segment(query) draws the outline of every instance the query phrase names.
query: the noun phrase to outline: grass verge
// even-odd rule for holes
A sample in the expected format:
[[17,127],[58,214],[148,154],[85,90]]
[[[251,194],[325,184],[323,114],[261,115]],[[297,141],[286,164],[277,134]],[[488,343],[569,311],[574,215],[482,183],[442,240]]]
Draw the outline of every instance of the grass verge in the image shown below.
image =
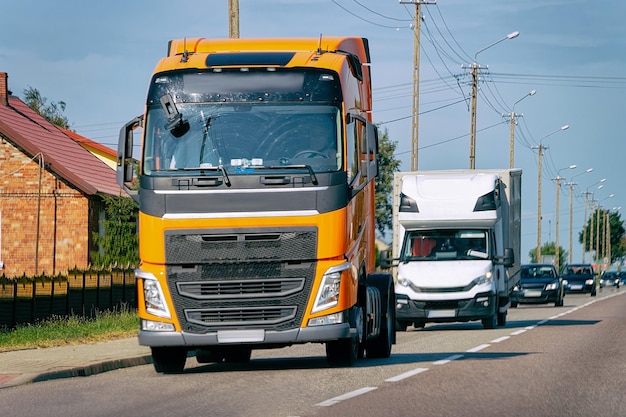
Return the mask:
[[94,343],[136,336],[138,331],[139,321],[136,311],[128,309],[122,309],[122,311],[106,312],[97,313],[94,319],[88,319],[76,316],[66,317],[60,317],[56,316],[36,324],[19,326],[15,329],[0,331],[0,352],[5,351]]

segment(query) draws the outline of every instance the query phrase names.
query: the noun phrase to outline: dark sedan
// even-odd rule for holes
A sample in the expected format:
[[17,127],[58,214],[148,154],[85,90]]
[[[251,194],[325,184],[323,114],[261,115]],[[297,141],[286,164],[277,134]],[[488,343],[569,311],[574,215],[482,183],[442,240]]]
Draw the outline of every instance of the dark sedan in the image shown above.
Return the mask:
[[600,282],[600,288],[614,286],[619,288],[621,276],[620,277],[620,272],[616,271],[606,271],[601,275]]
[[566,292],[577,292],[590,293],[591,296],[596,296],[597,290],[596,279],[594,270],[592,264],[568,264],[563,268],[562,277],[567,282],[566,287]]
[[556,307],[563,306],[565,292],[564,288],[563,281],[559,276],[555,267],[551,264],[527,264],[521,265],[520,272],[520,283],[514,288],[511,299],[511,306],[516,308],[519,303],[526,303],[545,304],[553,302]]

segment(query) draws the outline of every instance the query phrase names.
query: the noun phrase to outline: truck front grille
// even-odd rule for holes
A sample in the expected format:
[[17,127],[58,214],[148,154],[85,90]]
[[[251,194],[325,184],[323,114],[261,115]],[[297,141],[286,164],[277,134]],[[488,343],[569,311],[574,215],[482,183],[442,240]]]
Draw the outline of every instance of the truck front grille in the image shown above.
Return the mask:
[[200,334],[225,329],[249,329],[286,330],[299,328],[311,293],[317,265],[316,260],[317,228],[300,228],[296,230],[272,229],[227,231],[223,230],[205,231],[177,231],[166,234],[167,281],[177,316],[185,332]]

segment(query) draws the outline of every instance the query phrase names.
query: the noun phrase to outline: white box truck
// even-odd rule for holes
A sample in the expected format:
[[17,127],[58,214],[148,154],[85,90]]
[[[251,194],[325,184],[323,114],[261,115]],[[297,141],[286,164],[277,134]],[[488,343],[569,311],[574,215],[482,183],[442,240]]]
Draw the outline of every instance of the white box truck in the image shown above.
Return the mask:
[[396,325],[398,330],[404,330],[412,323],[416,328],[424,327],[427,322],[454,322],[481,321],[484,328],[492,328],[505,325],[512,291],[519,280],[521,211],[521,170],[517,169],[463,170],[398,172],[394,176],[393,215],[393,260],[386,251],[380,255],[382,267],[393,267],[396,284]]

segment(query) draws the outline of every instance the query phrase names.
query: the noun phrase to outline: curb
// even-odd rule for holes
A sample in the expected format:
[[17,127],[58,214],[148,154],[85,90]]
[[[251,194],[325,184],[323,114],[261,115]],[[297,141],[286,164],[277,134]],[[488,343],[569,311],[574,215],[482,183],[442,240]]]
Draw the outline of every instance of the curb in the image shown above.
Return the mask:
[[65,378],[80,377],[86,377],[114,370],[142,365],[151,364],[152,360],[151,355],[142,356],[122,359],[118,359],[84,366],[80,366],[41,373],[25,373],[8,375],[8,378],[2,383],[0,383],[0,389],[18,386],[33,383]]

